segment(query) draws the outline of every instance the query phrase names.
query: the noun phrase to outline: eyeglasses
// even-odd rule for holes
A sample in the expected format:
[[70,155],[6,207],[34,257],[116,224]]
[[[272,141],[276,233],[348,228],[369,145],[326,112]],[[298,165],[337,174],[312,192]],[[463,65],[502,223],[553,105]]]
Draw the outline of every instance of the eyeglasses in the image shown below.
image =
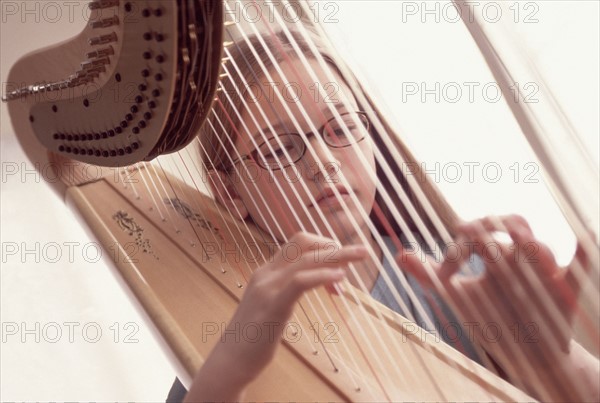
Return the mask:
[[[276,135],[262,143],[250,153],[235,159],[226,171],[230,171],[236,163],[242,160],[254,160],[262,169],[277,170],[285,168],[299,161],[305,154],[307,147],[301,135],[297,133],[285,133]],[[359,142],[365,138],[370,129],[370,122],[365,112],[360,111],[340,114],[340,118],[333,118],[329,120],[319,129],[319,133],[327,145],[332,148],[343,148]],[[305,134],[308,140],[314,133],[310,132]]]

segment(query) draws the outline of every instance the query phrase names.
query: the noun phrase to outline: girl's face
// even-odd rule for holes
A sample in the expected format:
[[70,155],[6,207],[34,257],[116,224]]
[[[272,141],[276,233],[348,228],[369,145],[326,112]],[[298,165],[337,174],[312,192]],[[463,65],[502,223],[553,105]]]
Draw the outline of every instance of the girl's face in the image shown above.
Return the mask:
[[[358,107],[350,89],[336,73],[334,82],[329,80],[316,61],[309,62],[318,79],[317,83],[307,74],[299,59],[292,59],[293,66],[286,62],[279,64],[286,81],[276,72],[271,72],[272,82],[265,78],[260,79],[260,88],[251,85],[255,100],[246,101],[250,109],[241,111],[241,117],[246,126],[238,127],[235,147],[240,156],[251,155],[236,163],[236,170],[232,170],[231,187],[243,208],[242,216],[248,214],[259,227],[273,234],[279,241],[287,241],[295,232],[306,231],[330,237],[337,236],[343,244],[356,235],[354,219],[361,229],[365,230],[365,218],[371,211],[375,196],[375,185],[370,176],[374,176],[375,166],[372,141],[370,135],[359,119]],[[299,138],[288,135],[299,132],[289,114],[292,114],[314,151],[307,146],[303,157],[293,164],[281,169],[271,170],[262,168],[255,159],[265,155],[272,162],[278,158],[265,142],[279,148],[284,148],[290,153],[297,153]],[[316,139],[339,128],[340,119],[329,121],[336,116],[331,109],[335,109],[343,116],[344,126],[355,135],[351,138],[364,138],[349,147],[331,147]],[[356,195],[364,213],[350,197],[351,193]],[[280,90],[284,98],[283,104],[277,97],[275,89]],[[280,160],[289,163],[288,157],[279,152]],[[342,208],[344,201],[349,209],[351,217]],[[314,133],[309,126],[311,121],[319,132]],[[335,196],[332,191],[333,187],[339,191],[341,198]],[[328,141],[336,144],[336,137],[328,137]],[[301,113],[300,105],[304,108],[307,118]],[[237,158],[238,154],[234,151],[232,158]]]

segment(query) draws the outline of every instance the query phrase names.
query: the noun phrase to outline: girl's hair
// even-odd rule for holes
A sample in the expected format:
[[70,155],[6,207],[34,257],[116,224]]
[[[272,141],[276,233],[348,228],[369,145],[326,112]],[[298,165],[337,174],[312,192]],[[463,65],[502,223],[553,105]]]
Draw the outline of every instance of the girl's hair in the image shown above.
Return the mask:
[[[218,95],[214,108],[214,114],[209,114],[208,122],[203,125],[199,134],[202,160],[207,168],[227,173],[230,165],[227,155],[233,155],[232,150],[240,125],[239,119],[235,112],[243,109],[242,97],[247,100],[252,94],[248,93],[247,88],[256,86],[262,78],[259,59],[268,71],[273,71],[273,62],[280,63],[296,52],[285,35],[280,31],[274,40],[266,36],[262,37],[273,55],[273,60],[267,53],[256,36],[249,38],[250,45],[245,41],[237,41],[230,49],[231,58],[235,61],[248,86],[243,85],[241,79],[222,80],[222,88]],[[409,184],[401,166],[408,175],[412,175],[447,231],[453,236],[458,219],[457,216],[438,190],[425,174],[421,166],[382,115],[352,73],[343,74],[348,68],[339,69],[343,65],[341,60],[335,60],[320,44],[320,40],[313,38],[314,44],[323,58],[331,67],[354,92],[360,92],[367,101],[367,105],[359,105],[360,110],[373,111],[386,133],[379,133],[375,128],[371,128],[371,135],[375,143],[420,217],[435,239],[441,240],[442,236],[435,228],[422,203],[418,200]],[[410,229],[414,233],[420,233],[416,224],[401,201],[381,167],[378,161],[375,166],[377,176]],[[400,229],[393,218],[390,210],[378,191],[374,200],[381,209],[386,221],[397,235],[401,234]],[[308,44],[299,32],[291,31],[294,41],[307,58],[314,57]],[[396,160],[383,141],[384,135],[393,143],[397,153],[402,157],[404,163]],[[384,224],[373,210],[370,216],[378,230],[384,235],[389,231],[384,229]]]

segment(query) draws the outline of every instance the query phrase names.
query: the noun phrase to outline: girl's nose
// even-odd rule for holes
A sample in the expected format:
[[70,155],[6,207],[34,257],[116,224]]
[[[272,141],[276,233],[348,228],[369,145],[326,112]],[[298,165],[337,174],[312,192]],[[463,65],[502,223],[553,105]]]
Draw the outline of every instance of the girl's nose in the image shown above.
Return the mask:
[[[325,144],[322,139],[313,138],[310,142],[310,145],[306,151],[306,155],[309,171],[309,175],[311,179],[316,180],[320,178],[326,178],[331,179],[337,175],[341,167],[336,151]],[[311,147],[312,145],[313,152],[311,152]]]

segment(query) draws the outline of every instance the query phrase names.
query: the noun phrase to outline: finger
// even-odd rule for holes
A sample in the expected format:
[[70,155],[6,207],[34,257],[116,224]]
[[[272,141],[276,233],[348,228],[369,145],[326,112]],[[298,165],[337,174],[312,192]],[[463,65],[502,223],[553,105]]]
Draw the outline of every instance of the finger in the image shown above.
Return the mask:
[[516,257],[516,262],[520,265],[531,265],[537,273],[543,276],[542,280],[550,280],[556,275],[558,268],[554,255],[550,249],[543,243],[536,239],[530,232],[520,228],[511,228],[509,232],[512,239],[519,249],[519,253]]
[[342,268],[321,268],[317,270],[298,271],[289,279],[289,293],[285,293],[292,302],[297,301],[303,293],[313,288],[323,285],[330,285],[340,281],[346,277],[346,270]]
[[340,291],[338,285],[338,283],[333,283],[331,284],[325,284],[325,289],[331,294],[336,295],[340,295]]
[[[401,248],[396,256],[396,261],[402,270],[404,270],[411,274],[422,285],[427,287],[434,288],[436,283],[435,279],[440,265],[427,255],[421,254],[416,254],[415,251],[407,250],[405,248]],[[429,265],[430,269],[428,269],[426,265]]]
[[508,216],[504,216],[500,217],[500,219],[510,236],[511,231],[518,231],[522,234],[526,236],[533,237],[533,232],[529,224],[522,216],[516,215],[512,215]]
[[[487,218],[462,225],[459,231],[460,234],[457,240],[463,245],[467,253],[463,254],[465,258],[469,258],[473,253],[479,256],[485,264],[485,271],[483,275],[490,280],[493,276],[494,281],[504,287],[511,287],[511,283],[515,280],[515,275],[520,275],[522,271],[517,269],[512,261],[513,256],[515,252],[510,247],[503,243],[499,242],[492,237],[490,231],[499,227],[492,222],[499,218],[485,217]],[[526,232],[526,228],[521,227],[519,231]]]
[[530,234],[532,237],[533,233],[532,230],[527,221],[522,216],[516,215],[507,215],[505,216],[488,216],[471,222],[463,223],[457,226],[457,232],[461,233],[475,230],[479,232],[484,229],[489,232],[507,232],[508,228],[519,229]]
[[527,220],[523,217],[519,215],[507,215],[505,216],[499,216],[500,220],[504,225],[505,227],[510,228],[518,228],[524,232],[530,234],[528,235],[533,236],[533,232]]
[[445,259],[438,271],[438,276],[443,283],[449,282],[451,276],[458,272],[460,270],[461,264],[465,261],[465,257],[461,256],[460,258],[456,259]]
[[[576,299],[581,290],[582,286],[586,281],[591,268],[589,257],[582,243],[578,242],[575,254],[572,260],[567,267],[565,275],[565,281],[571,291],[572,295],[568,295],[572,299]],[[574,303],[577,301],[571,301]]]
[[303,270],[301,271],[325,268],[337,268],[345,266],[350,263],[363,260],[368,257],[368,252],[367,248],[361,245],[351,245],[342,247],[334,253],[330,251],[320,249],[316,249],[305,253],[293,262],[289,266],[286,270],[294,271]]
[[516,233],[533,238],[534,236],[530,226],[523,217],[516,215],[510,215],[508,216],[489,216],[470,222],[460,224],[457,228],[456,232],[457,236],[464,237],[471,243],[464,243],[470,251],[474,249],[480,255],[484,252],[483,249],[492,243],[496,246],[500,247],[501,243],[492,235],[496,232],[503,232],[514,238]]
[[491,217],[486,217],[486,218],[459,225],[456,230],[456,238],[458,244],[463,246],[468,255],[474,252],[484,257],[484,249],[491,242],[495,242],[491,234],[492,231],[497,231],[497,226]]
[[298,232],[291,237],[287,243],[283,244],[278,252],[273,255],[272,264],[265,267],[268,269],[278,269],[282,266],[296,261],[305,253],[316,250],[327,249],[334,251],[341,248],[340,244],[332,239],[324,237],[319,235],[306,232]]
[[[510,215],[497,217],[492,216],[483,218],[479,222],[482,228],[470,228],[466,231],[475,239],[479,238],[482,244],[477,246],[488,246],[490,242],[494,242],[494,246],[498,247],[503,252],[498,256],[514,267],[511,263],[516,263],[521,267],[524,265],[531,265],[537,272],[549,277],[555,273],[556,263],[553,253],[547,246],[536,239],[529,224],[522,216],[516,215]],[[514,245],[511,249],[507,249],[504,245],[494,240],[491,234],[486,233],[486,231],[500,231],[508,233],[512,240]],[[516,248],[514,255],[512,248]],[[475,221],[474,227],[478,224]],[[478,253],[482,253],[481,249]]]

